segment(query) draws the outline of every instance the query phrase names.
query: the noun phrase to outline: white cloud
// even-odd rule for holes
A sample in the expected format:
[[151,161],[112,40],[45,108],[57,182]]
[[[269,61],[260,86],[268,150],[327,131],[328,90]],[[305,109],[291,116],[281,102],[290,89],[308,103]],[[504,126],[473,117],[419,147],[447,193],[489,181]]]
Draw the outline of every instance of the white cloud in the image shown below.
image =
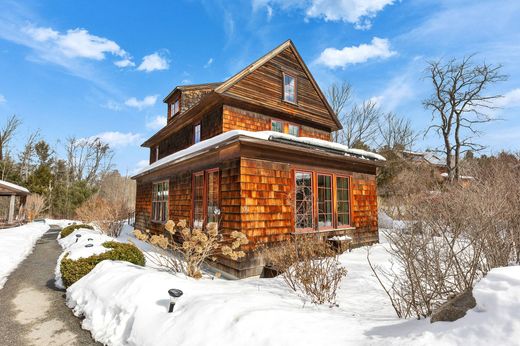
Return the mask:
[[204,66],[204,68],[207,68],[211,66],[213,62],[213,58],[210,58]]
[[144,57],[142,63],[138,66],[137,70],[141,71],[150,72],[157,70],[165,70],[169,68],[169,64],[167,59],[159,53],[157,52],[152,54],[151,54]]
[[6,102],[7,101],[5,97],[5,95],[4,97],[1,93],[0,96],[0,104],[2,104]]
[[124,59],[114,62],[114,64],[118,67],[123,68],[127,67],[131,67],[135,66],[135,63],[129,58],[124,58]]
[[141,110],[148,107],[155,105],[158,96],[156,95],[145,96],[142,100],[140,100],[134,97],[130,98],[125,101],[125,105],[131,107]]
[[145,160],[147,159],[138,161],[135,167],[131,173],[132,175],[137,174],[144,168],[148,166],[149,164],[149,160]]
[[516,88],[504,94],[503,97],[499,98],[500,99],[495,100],[494,105],[498,107],[507,108],[513,108],[520,107],[520,88]]
[[317,63],[332,68],[340,67],[344,68],[348,65],[354,64],[363,63],[371,59],[380,58],[388,58],[396,54],[396,52],[391,50],[389,40],[376,37],[374,37],[370,44],[362,44],[358,46],[346,47],[342,49],[330,48],[326,48],[320,55],[316,62]]
[[253,10],[256,10],[261,7],[266,7],[269,19],[272,15],[273,5],[287,11],[293,9],[303,10],[307,18],[322,18],[327,21],[341,21],[353,24],[356,29],[368,29],[371,27],[373,18],[388,5],[394,4],[395,0],[302,0],[252,0]]
[[111,148],[124,147],[131,145],[137,144],[142,141],[142,137],[140,134],[136,134],[131,132],[127,133],[124,133],[116,131],[111,131],[107,132],[104,132],[91,137],[89,138],[94,139],[99,138],[103,142],[109,145]]
[[167,117],[165,116],[159,115],[157,116],[146,123],[146,127],[152,130],[157,130],[162,128],[163,127],[167,124]]
[[121,57],[126,57],[127,53],[115,42],[109,39],[90,34],[87,30],[78,28],[68,30],[63,34],[50,28],[27,26],[22,29],[29,37],[38,42],[44,42],[48,44],[48,48],[56,51],[70,58],[83,58],[97,60],[104,60],[106,54],[110,54]]
[[104,105],[101,106],[103,107],[113,111],[121,111],[123,108],[123,106],[119,103],[112,100],[108,100]]

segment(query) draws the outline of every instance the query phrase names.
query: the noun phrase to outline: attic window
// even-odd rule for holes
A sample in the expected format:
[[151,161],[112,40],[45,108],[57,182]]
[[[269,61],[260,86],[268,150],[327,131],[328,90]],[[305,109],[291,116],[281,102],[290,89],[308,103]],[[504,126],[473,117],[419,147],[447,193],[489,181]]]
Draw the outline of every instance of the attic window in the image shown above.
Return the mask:
[[289,74],[283,73],[283,87],[284,101],[290,102],[292,103],[296,103],[296,77]]
[[194,126],[194,144],[199,143],[201,140],[201,124],[198,124]]

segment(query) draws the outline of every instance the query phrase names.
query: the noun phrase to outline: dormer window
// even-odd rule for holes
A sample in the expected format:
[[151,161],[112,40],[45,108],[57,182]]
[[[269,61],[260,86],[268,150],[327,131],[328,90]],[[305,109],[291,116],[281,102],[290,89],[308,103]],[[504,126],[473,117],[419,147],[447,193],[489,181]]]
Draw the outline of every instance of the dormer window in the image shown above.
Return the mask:
[[172,117],[177,114],[180,110],[180,101],[178,98],[171,106],[171,115]]
[[284,101],[293,103],[297,103],[296,98],[296,77],[292,75],[285,73],[283,73],[283,93]]

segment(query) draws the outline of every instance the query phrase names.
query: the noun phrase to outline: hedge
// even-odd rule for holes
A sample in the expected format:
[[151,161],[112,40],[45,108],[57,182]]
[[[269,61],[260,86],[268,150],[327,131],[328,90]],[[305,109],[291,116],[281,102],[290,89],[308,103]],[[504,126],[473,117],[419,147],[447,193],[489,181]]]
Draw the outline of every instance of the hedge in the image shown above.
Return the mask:
[[62,229],[61,233],[60,231],[61,238],[63,238],[69,235],[74,231],[78,229],[83,228],[94,230],[93,226],[85,224],[75,224],[66,227]]
[[64,286],[68,287],[87,274],[99,263],[104,260],[111,260],[126,261],[137,265],[144,266],[145,262],[145,258],[142,252],[137,247],[132,244],[126,243],[121,243],[113,241],[109,241],[102,244],[105,247],[111,249],[111,250],[101,254],[91,256],[87,258],[82,258],[75,260],[70,259],[65,256],[61,262],[60,269]]

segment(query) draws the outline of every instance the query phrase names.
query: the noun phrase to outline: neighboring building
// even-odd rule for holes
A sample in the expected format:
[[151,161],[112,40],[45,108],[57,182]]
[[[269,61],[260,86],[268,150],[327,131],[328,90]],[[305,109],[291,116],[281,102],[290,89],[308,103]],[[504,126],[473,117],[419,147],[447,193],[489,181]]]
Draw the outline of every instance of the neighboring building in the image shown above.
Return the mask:
[[24,209],[27,196],[30,195],[30,191],[23,187],[0,179],[0,227],[12,225],[16,223],[22,223],[25,219],[25,214]]
[[[432,172],[436,178],[440,181],[444,181],[448,179],[448,168],[447,164],[446,159],[439,154],[434,152],[422,152],[406,151],[406,150],[402,152],[403,158],[413,163],[426,165],[432,168]],[[459,179],[463,184],[467,184],[475,178],[471,176],[466,176],[460,175]]]
[[376,171],[385,159],[381,156],[330,142],[331,132],[340,129],[341,125],[316,82],[290,39],[224,82],[176,87],[164,100],[168,107],[168,124],[142,145],[150,149],[150,165],[137,174],[136,227],[157,232],[163,232],[163,223],[168,219],[188,219],[193,227],[200,227],[207,222],[218,221],[224,235],[236,229],[246,234],[250,241],[246,257],[238,261],[219,257],[212,265],[239,278],[256,275],[261,272],[263,264],[257,250],[262,246],[275,244],[300,233],[318,232],[325,237],[341,234],[350,236],[356,245],[378,242]]

